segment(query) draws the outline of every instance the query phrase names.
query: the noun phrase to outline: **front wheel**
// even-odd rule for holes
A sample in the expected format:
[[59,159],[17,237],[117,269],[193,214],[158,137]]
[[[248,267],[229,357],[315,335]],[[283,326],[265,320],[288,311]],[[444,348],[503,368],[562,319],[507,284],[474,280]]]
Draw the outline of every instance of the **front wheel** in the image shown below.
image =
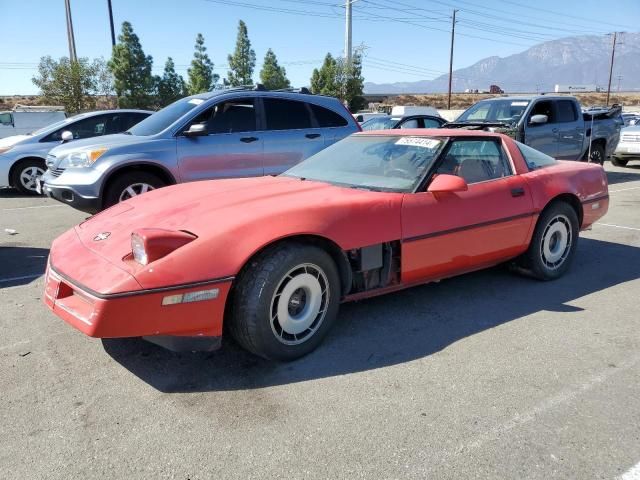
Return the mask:
[[611,161],[614,166],[623,167],[627,166],[628,160],[624,160],[617,157],[612,157]]
[[166,185],[164,181],[152,173],[141,171],[131,171],[118,176],[113,180],[107,188],[104,199],[103,207],[107,208],[116,204],[155,189],[160,188]]
[[11,181],[11,185],[19,191],[24,194],[34,195],[38,194],[37,189],[37,181],[45,173],[46,167],[44,160],[32,159],[21,161],[21,162],[13,168]]
[[268,359],[292,361],[311,352],[319,345],[337,317],[340,293],[340,281],[335,263],[325,251],[315,246],[295,243],[287,243],[268,250],[253,260],[240,276],[234,293],[230,319],[231,333],[241,346],[250,352]]
[[537,278],[541,280],[551,280],[559,278],[567,271],[573,258],[577,245],[579,230],[579,222],[575,210],[568,204],[564,202],[557,202],[544,210],[537,222],[529,248],[522,258],[524,266]]

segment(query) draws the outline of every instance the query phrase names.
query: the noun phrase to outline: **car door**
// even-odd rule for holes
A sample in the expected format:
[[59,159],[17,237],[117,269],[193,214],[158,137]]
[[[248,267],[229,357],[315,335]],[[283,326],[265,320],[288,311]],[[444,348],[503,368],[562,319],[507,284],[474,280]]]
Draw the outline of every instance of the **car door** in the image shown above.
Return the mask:
[[519,254],[526,249],[526,243],[533,219],[533,205],[530,190],[525,180],[514,174],[513,165],[498,139],[470,139],[453,140],[442,155],[434,174],[448,174],[461,176],[468,183],[468,190],[454,193],[433,193],[427,191],[405,195],[402,208],[402,281],[409,284],[432,279],[442,278],[491,265]]
[[[558,153],[558,126],[556,122],[555,108],[552,100],[539,100],[533,106],[530,112],[527,116],[525,126],[525,143],[533,148],[542,152],[555,158]],[[535,124],[531,122],[531,118],[535,115],[546,115],[548,120],[543,124]]]
[[310,105],[306,102],[275,97],[262,97],[265,121],[265,129],[262,133],[264,137],[264,175],[279,174],[321,150],[325,147],[325,131],[319,127],[311,111]]
[[184,131],[194,124],[204,124],[207,128],[207,134],[203,136],[188,137],[183,134],[177,135],[177,154],[179,171],[182,181],[193,181],[218,178],[262,176],[264,172],[263,165],[263,139],[262,132],[258,131],[258,120],[255,98],[238,98],[217,103],[200,114],[185,126]]
[[559,100],[555,101],[558,133],[558,152],[556,158],[560,159],[575,160],[579,159],[582,152],[584,141],[584,121],[574,101],[568,99],[566,100]]

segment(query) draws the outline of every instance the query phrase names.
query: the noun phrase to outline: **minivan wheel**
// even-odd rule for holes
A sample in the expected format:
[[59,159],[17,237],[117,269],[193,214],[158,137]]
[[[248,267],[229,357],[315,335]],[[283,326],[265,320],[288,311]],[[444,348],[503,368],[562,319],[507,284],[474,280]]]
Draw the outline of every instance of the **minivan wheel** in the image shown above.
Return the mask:
[[166,185],[164,181],[152,173],[142,171],[140,172],[128,172],[116,177],[107,188],[102,207],[107,208],[121,202],[155,189],[160,188]]
[[37,179],[45,173],[46,169],[45,162],[37,159],[29,159],[21,162],[13,168],[11,181],[11,185],[23,194],[38,195],[36,188],[37,184]]

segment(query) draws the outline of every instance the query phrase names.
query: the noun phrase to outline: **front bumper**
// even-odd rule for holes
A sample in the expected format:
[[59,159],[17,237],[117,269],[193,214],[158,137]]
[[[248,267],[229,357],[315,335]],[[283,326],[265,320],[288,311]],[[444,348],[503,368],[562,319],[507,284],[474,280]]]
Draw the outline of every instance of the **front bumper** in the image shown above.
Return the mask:
[[58,201],[69,205],[81,211],[91,214],[95,214],[100,210],[101,204],[100,199],[95,197],[84,197],[81,195],[71,187],[67,186],[55,186],[45,183],[42,187],[42,193]]
[[42,187],[43,193],[52,198],[82,211],[93,214],[98,212],[101,208],[101,203],[100,196],[102,181],[102,172],[91,168],[75,169],[74,168],[64,170],[56,169],[46,171],[42,178],[43,185]]
[[[44,301],[48,308],[70,325],[88,336],[96,338],[110,338],[143,337],[147,340],[173,350],[211,350],[217,348],[220,344],[226,300],[231,286],[231,280],[212,281],[206,285],[171,287],[149,290],[142,290],[113,294],[100,294],[79,284],[58,270],[55,265],[50,264],[45,275]],[[217,298],[189,303],[162,305],[164,297],[200,291],[206,289],[218,289]]]
[[619,158],[624,159],[634,159],[632,158],[640,159],[640,142],[619,142],[612,156]]

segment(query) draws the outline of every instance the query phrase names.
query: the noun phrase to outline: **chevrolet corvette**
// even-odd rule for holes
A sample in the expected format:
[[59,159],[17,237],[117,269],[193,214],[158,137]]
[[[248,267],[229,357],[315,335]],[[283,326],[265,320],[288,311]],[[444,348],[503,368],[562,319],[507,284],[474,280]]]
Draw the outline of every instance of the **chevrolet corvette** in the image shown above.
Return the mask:
[[92,217],[57,238],[52,245],[46,274],[44,302],[55,314],[86,335],[99,338],[140,337],[173,350],[211,350],[220,346],[223,335],[231,335],[244,349],[268,359],[291,360],[315,350],[337,318],[340,303],[383,294],[508,262],[540,280],[554,280],[567,271],[575,254],[579,231],[588,228],[606,213],[609,204],[607,178],[601,165],[554,159],[499,133],[438,129],[366,132],[354,134],[313,156],[279,176],[193,182],[155,190],[116,205]]

